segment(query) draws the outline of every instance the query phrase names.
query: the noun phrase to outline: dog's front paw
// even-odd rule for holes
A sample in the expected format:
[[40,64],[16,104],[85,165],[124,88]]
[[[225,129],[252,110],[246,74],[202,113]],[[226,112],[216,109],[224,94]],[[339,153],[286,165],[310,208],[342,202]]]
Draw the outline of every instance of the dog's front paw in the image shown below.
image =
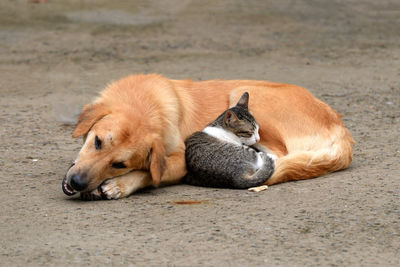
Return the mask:
[[102,195],[107,199],[118,199],[124,196],[120,186],[119,186],[117,181],[114,179],[109,179],[111,180],[107,180],[100,186],[102,193]]
[[104,198],[99,188],[97,188],[89,192],[81,192],[80,194],[80,198],[83,200],[87,201],[100,200],[104,199]]

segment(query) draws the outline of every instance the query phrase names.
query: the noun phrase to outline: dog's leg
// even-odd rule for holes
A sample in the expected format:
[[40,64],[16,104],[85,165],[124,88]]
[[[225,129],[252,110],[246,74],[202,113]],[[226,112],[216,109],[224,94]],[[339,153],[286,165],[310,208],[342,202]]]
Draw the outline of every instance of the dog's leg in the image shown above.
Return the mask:
[[[125,197],[140,189],[153,185],[150,173],[145,171],[134,171],[124,175],[106,180],[100,187],[90,192],[81,193],[81,198],[87,200],[97,200],[102,198],[111,199],[117,199]],[[184,146],[181,146],[177,151],[166,157],[165,161],[166,161],[163,174],[161,181],[162,185],[171,184],[176,184],[185,176],[186,170]]]
[[134,171],[127,174],[121,176],[106,180],[100,187],[103,195],[108,199],[117,199],[129,196],[132,193],[138,190],[152,185],[152,180],[149,172],[143,171]]
[[166,164],[165,169],[163,175],[161,179],[161,184],[175,184],[179,182],[185,176],[187,171],[186,168],[185,155],[185,151],[184,144],[180,149],[166,157]]
[[[153,183],[149,172],[141,171],[136,171],[117,177],[107,180],[101,185],[101,190],[103,195],[108,199],[117,199],[129,196],[132,193],[142,188],[147,187],[153,185]],[[184,150],[180,148],[180,150],[169,155],[166,159],[166,164],[164,172],[161,181],[162,184],[171,184],[178,183],[183,177],[186,173],[185,159]]]

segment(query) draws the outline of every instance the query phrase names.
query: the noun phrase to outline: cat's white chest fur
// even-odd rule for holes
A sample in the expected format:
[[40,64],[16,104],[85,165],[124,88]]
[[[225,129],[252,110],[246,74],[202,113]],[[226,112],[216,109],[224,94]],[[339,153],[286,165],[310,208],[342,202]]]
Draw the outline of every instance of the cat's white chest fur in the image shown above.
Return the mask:
[[232,143],[236,145],[242,145],[240,138],[233,133],[224,129],[220,127],[216,127],[208,126],[202,131],[205,133],[220,140],[227,142]]

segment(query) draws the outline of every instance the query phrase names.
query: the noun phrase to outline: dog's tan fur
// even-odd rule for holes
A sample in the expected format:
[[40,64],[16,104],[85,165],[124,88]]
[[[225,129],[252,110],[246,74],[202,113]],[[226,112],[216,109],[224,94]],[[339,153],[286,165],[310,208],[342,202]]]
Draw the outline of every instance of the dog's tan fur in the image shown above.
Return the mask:
[[[185,174],[184,141],[190,134],[203,128],[225,110],[237,102],[241,94],[247,91],[250,95],[250,109],[260,125],[260,144],[278,156],[275,174],[265,183],[269,185],[294,180],[308,179],[348,167],[352,160],[352,146],[354,142],[350,134],[341,121],[341,116],[326,104],[313,96],[305,89],[294,85],[273,83],[265,81],[237,80],[228,81],[216,80],[197,82],[189,80],[171,80],[159,75],[132,75],[109,85],[94,103],[85,107],[73,133],[73,137],[84,136],[85,142],[73,167],[69,169],[66,178],[77,172],[84,173],[89,185],[84,192],[94,191],[102,184],[101,189],[108,198],[118,198],[126,196],[141,188],[152,185],[178,183]],[[102,149],[96,150],[94,144],[95,135],[102,139]],[[123,169],[116,169],[111,166],[112,162],[122,162],[128,167]]]

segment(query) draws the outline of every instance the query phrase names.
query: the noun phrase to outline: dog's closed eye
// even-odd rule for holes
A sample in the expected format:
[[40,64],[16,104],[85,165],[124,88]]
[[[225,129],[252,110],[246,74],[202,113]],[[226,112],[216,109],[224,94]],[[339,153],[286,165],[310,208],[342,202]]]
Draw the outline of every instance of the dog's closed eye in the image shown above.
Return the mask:
[[126,168],[126,165],[122,162],[114,162],[113,164],[112,162],[112,167],[118,169]]

